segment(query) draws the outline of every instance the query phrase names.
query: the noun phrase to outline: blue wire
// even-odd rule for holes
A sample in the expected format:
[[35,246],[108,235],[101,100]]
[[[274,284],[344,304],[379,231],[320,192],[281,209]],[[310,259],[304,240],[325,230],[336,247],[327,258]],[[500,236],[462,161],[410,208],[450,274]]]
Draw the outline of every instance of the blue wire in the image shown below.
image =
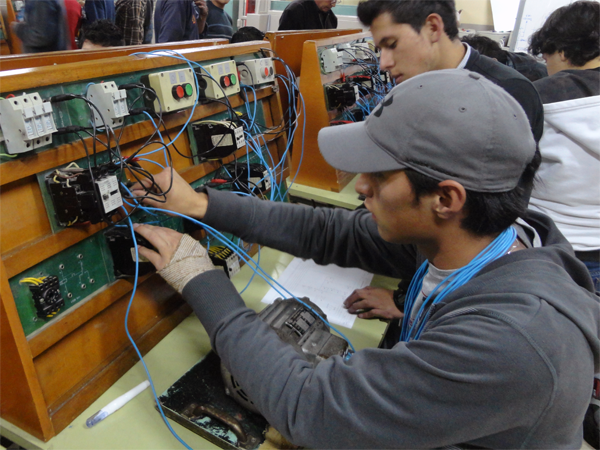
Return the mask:
[[171,214],[184,218],[202,227],[220,241],[228,246],[249,265],[251,269],[267,282],[275,291],[283,297],[287,297],[277,288],[279,288],[289,296],[293,298],[308,308],[327,325],[347,341],[353,353],[355,352],[355,348],[346,336],[310,307],[295,296],[282,286],[268,274],[242,249],[235,245],[232,241],[216,230],[209,226],[199,221],[187,216],[170,210],[147,207],[140,207],[141,209]]
[[[425,260],[412,279],[406,296],[405,313],[403,320],[400,340],[405,342],[418,339],[425,327],[428,318],[425,312],[432,305],[439,303],[454,290],[465,284],[479,272],[486,265],[504,255],[512,245],[516,237],[516,230],[511,226],[505,230],[498,236],[472,260],[465,266],[453,272],[441,281],[422,303],[410,327],[410,319],[415,301],[420,294],[424,277],[427,272],[429,262]],[[429,298],[434,299],[431,305],[427,305]],[[439,294],[435,295],[440,290]],[[416,326],[416,331],[413,335]]]
[[134,280],[132,293],[127,308],[125,318],[125,329],[127,336],[139,358],[145,371],[153,393],[159,411],[164,422],[173,435],[178,439],[180,443],[184,445],[189,450],[193,449],[181,438],[179,436],[171,426],[164,413],[160,402],[151,376],[148,368],[141,353],[129,331],[128,324],[128,320],[131,307],[137,288],[139,272],[139,253],[132,221],[131,221],[130,217],[127,217],[132,234],[136,257],[136,264]]

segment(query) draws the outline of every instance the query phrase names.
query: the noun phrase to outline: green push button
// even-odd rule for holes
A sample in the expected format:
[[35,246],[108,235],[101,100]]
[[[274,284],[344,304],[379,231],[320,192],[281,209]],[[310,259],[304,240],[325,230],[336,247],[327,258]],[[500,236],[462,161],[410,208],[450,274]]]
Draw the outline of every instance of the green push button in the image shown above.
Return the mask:
[[187,83],[186,83],[184,87],[185,91],[186,98],[187,97],[189,97],[193,95],[193,88],[191,84]]
[[236,75],[232,74],[230,76],[231,85],[235,85],[237,82],[237,80]]

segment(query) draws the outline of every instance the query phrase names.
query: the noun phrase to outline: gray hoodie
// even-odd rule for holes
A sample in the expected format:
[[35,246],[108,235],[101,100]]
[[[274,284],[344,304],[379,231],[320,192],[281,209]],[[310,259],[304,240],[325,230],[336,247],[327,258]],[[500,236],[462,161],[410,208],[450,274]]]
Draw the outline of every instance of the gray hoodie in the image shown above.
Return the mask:
[[[347,361],[335,356],[313,367],[280,339],[245,304],[222,271],[209,271],[191,280],[182,292],[209,333],[213,347],[268,421],[293,443],[312,448],[434,448],[461,444],[489,448],[581,448],[583,418],[591,397],[592,379],[599,362],[598,298],[592,292],[591,280],[584,265],[574,257],[572,249],[548,217],[534,212],[525,219],[542,238],[543,247],[523,250],[505,256],[486,266],[476,277],[450,294],[434,311],[419,341],[400,342],[390,349],[364,349]],[[339,209],[323,209],[255,200],[209,189],[209,208],[204,222],[220,230],[324,264],[357,267],[392,277],[410,277],[415,271],[417,256],[414,247],[389,244],[381,239],[367,210],[351,212]]]

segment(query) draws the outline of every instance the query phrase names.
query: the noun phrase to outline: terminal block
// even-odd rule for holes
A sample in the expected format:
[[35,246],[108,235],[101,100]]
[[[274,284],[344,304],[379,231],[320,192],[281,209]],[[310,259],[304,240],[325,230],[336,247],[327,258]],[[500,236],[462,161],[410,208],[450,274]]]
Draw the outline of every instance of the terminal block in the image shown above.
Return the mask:
[[199,121],[191,124],[194,137],[196,141],[196,155],[202,160],[210,160],[221,159],[228,156],[245,145],[244,131],[242,126],[238,126],[232,122]]
[[[118,89],[114,81],[109,82],[104,82],[97,84],[93,84],[89,86],[86,97],[90,101],[99,109],[92,108],[96,128],[97,127],[103,127],[105,124],[114,128],[122,126],[124,121],[124,117],[129,115],[127,103],[127,92],[123,89]],[[101,112],[102,116],[98,113]]]
[[205,71],[211,76],[207,80],[207,86],[205,90],[205,96],[209,99],[218,99],[235,94],[240,92],[240,84],[238,78],[236,65],[233,60],[217,63],[204,66]]
[[17,154],[27,152],[39,147],[47,145],[52,143],[52,133],[57,131],[52,112],[52,103],[43,101],[38,93],[33,93],[0,100],[0,122],[8,154]]
[[32,294],[36,311],[38,317],[44,319],[49,319],[54,317],[64,305],[64,300],[62,297],[59,286],[59,279],[55,276],[46,276],[40,284],[30,285],[29,288]]
[[240,75],[240,81],[246,85],[252,86],[275,82],[275,73],[272,60],[271,58],[262,58],[258,59],[247,60],[243,62],[239,62],[237,67]]
[[64,227],[87,223],[99,223],[106,217],[112,216],[123,204],[117,177],[106,172],[103,167],[92,168],[92,173],[87,169],[65,167],[49,173],[46,177],[45,181],[53,203],[58,223]]
[[190,68],[149,74],[141,77],[141,82],[148,87],[155,91],[157,97],[144,95],[146,106],[151,107],[157,112],[170,112],[192,107],[196,101],[197,97],[196,85],[194,73]]
[[221,267],[229,278],[230,278],[239,272],[240,268],[239,257],[229,248],[225,246],[210,246],[208,253],[211,260],[216,267]]

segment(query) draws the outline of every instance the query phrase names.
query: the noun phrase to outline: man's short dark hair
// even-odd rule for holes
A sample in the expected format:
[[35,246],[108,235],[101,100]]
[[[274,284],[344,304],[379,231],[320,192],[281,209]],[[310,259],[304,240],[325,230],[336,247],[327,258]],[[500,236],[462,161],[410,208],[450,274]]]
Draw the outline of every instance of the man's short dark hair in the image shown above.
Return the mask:
[[[462,228],[478,236],[487,236],[499,233],[507,228],[526,212],[528,204],[528,197],[527,193],[531,192],[536,172],[541,162],[541,155],[537,150],[532,160],[526,167],[520,178],[518,186],[510,191],[497,193],[484,193],[467,190],[467,198],[464,208],[466,214],[461,223]],[[411,169],[404,169],[411,186],[417,205],[422,196],[434,193],[438,190],[439,181]]]
[[600,55],[600,35],[599,31],[600,15],[600,3],[596,1],[578,1],[569,5],[559,8],[550,15],[542,27],[531,36],[530,41],[529,52],[535,55],[546,54],[550,55],[561,51],[573,66],[580,67]]
[[249,42],[249,41],[264,40],[265,34],[257,28],[250,26],[245,26],[247,27],[242,27],[232,35],[232,38],[230,39],[230,43]]
[[104,47],[121,46],[125,45],[123,35],[121,31],[112,21],[106,19],[102,19],[93,22],[83,28],[81,43],[82,45],[87,40],[94,44],[99,45]]
[[409,24],[416,32],[420,32],[422,27],[425,23],[426,18],[431,14],[435,13],[441,16],[444,24],[444,31],[451,40],[455,39],[458,35],[458,28],[455,4],[454,0],[367,0],[358,4],[357,15],[360,21],[366,26],[370,26],[376,18],[385,13],[391,14],[394,22],[400,24]]
[[494,58],[503,64],[507,64],[507,55],[505,50],[503,50],[498,42],[488,37],[474,34],[462,37],[461,41],[468,44],[480,53],[491,58]]

